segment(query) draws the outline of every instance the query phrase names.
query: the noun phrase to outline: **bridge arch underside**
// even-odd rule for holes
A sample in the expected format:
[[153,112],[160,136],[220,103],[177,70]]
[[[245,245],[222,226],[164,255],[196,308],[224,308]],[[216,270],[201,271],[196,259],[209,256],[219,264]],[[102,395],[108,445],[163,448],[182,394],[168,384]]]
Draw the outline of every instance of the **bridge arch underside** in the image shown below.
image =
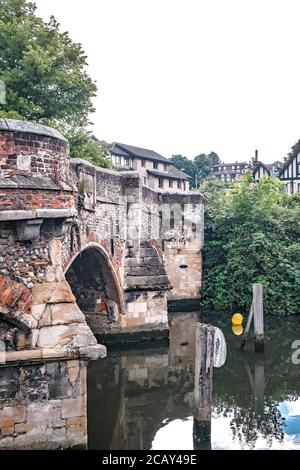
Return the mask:
[[25,349],[31,346],[31,329],[26,324],[11,316],[0,313],[0,354],[4,351],[13,351]]
[[122,301],[120,297],[120,289],[116,275],[112,266],[103,252],[96,247],[89,247],[82,251],[73,261],[66,271],[65,275],[66,279],[69,284],[76,299],[78,306],[85,315],[88,323],[93,332],[97,332],[109,324],[119,325],[121,310],[122,312]]

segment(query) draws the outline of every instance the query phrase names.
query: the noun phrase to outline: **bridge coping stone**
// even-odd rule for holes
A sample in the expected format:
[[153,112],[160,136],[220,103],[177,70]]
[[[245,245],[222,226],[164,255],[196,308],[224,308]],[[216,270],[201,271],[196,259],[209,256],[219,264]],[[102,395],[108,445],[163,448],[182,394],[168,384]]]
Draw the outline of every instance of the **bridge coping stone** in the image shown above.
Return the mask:
[[67,139],[57,130],[41,124],[31,123],[33,122],[24,121],[9,119],[0,119],[0,131],[17,132],[36,134],[51,137],[62,141],[68,143]]

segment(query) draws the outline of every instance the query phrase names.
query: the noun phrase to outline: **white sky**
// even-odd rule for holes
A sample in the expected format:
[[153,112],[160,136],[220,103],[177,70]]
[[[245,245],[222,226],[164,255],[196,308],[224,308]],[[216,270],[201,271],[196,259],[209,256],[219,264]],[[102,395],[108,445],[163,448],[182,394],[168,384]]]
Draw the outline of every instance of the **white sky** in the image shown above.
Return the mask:
[[282,158],[300,136],[300,60],[299,0],[71,0],[35,0],[40,15],[47,19],[52,13],[75,42],[81,42],[88,56],[89,72],[99,88],[95,106],[97,111],[92,117],[97,138],[151,148],[168,157],[178,152],[191,158],[202,152],[216,151],[223,161],[248,160],[258,148],[260,159],[267,163]]

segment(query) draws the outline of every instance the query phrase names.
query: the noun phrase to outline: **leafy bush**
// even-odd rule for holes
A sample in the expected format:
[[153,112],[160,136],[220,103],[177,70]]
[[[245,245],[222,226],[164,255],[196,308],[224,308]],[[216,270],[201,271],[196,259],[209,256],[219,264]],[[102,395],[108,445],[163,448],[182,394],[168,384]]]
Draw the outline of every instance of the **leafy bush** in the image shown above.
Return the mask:
[[285,315],[292,315],[300,312],[299,302],[300,298],[300,199],[298,195],[289,198],[285,195],[284,186],[279,180],[266,178],[255,184],[250,174],[246,175],[227,189],[214,181],[206,182],[202,188],[207,199],[205,244],[204,249],[204,286],[202,296],[202,306],[216,310],[250,309],[253,283],[262,283],[264,287],[264,307],[266,313]]

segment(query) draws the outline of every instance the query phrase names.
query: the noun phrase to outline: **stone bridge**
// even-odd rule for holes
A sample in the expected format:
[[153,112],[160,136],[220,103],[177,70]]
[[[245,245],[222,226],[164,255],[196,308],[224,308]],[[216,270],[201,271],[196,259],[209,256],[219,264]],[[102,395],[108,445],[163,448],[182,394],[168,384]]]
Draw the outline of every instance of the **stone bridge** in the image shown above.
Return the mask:
[[130,171],[119,172],[102,169],[80,159],[70,159],[68,141],[54,129],[22,121],[0,120],[0,359],[6,362],[74,358],[96,358],[105,354],[105,348],[97,343],[93,333],[162,329],[168,326],[167,299],[198,298],[201,286],[201,251],[203,240],[203,199],[201,194],[196,192],[174,194],[155,191],[144,186],[138,173]]

